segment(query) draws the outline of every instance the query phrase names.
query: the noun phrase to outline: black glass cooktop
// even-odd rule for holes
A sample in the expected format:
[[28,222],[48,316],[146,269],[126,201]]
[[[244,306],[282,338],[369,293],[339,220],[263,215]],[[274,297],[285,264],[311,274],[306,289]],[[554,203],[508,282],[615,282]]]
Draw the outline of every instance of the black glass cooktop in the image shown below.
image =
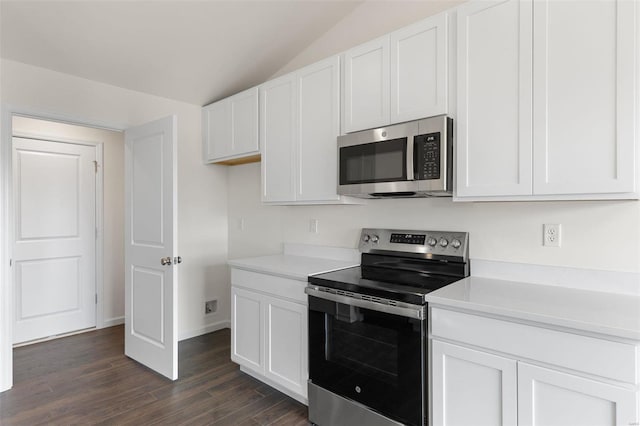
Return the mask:
[[424,268],[420,262],[403,260],[401,265],[394,259],[379,260],[375,266],[363,263],[363,265],[310,276],[308,280],[311,284],[327,287],[415,304],[425,304],[425,294],[464,278],[456,274],[448,275],[452,271],[440,270],[455,267],[455,265],[441,265],[435,264],[435,267]]

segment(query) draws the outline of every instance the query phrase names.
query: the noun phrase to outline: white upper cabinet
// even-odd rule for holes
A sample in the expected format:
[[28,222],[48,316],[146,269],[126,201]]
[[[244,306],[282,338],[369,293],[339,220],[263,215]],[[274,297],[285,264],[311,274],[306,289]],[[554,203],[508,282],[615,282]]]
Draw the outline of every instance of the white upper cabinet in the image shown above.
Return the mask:
[[502,1],[465,3],[458,10],[458,97],[457,178],[456,197],[471,199],[563,199],[637,198],[637,108],[638,96],[637,39],[638,3],[626,0],[564,1],[506,0]]
[[295,200],[295,169],[293,165],[294,155],[294,144],[297,138],[296,133],[297,124],[296,111],[296,82],[294,76],[290,74],[263,84],[260,88],[260,140],[262,147],[261,169],[262,173],[262,202],[283,202]]
[[290,204],[341,202],[341,198],[337,194],[337,138],[339,134],[340,102],[339,57],[335,56],[264,84],[260,89],[260,136],[262,148],[262,200],[269,203]]
[[351,49],[344,53],[344,132],[347,133],[365,129],[383,126],[389,124],[390,120],[389,105],[390,94],[389,65],[389,35],[371,41]]
[[635,122],[637,112],[634,107],[638,88],[635,84],[637,52],[636,19],[637,2],[625,0],[608,0],[572,2],[539,0],[534,3],[534,126],[534,194],[622,193],[635,191]]
[[344,72],[343,76],[344,94],[343,132],[347,133],[447,113],[448,109],[448,50],[449,46],[448,27],[448,14],[444,13],[427,19],[351,49],[344,53]]
[[448,27],[448,14],[441,14],[432,18],[425,20],[391,33],[390,38],[390,123],[396,123],[403,122],[447,113],[448,99],[447,49]]
[[516,195],[531,194],[532,187],[531,166],[531,115],[532,5],[530,1],[508,0],[499,2],[471,2],[463,4],[458,10],[458,105],[457,134],[457,196],[492,195]]
[[208,163],[215,162],[221,162],[255,155],[259,154],[258,129],[258,88],[255,87],[204,107],[202,111],[203,141],[203,153],[204,161]]
[[337,193],[338,158],[337,151],[337,137],[340,131],[340,66],[339,57],[335,56],[329,59],[307,67],[296,73],[298,104],[297,184],[296,201],[322,201],[339,200]]

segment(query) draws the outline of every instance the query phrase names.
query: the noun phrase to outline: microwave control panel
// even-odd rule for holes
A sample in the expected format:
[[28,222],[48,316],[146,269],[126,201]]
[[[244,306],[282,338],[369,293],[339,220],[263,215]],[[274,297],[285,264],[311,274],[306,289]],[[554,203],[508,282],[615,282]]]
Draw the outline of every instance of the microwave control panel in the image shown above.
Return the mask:
[[425,180],[440,179],[441,147],[440,138],[441,140],[441,132],[436,132],[427,134],[419,135],[414,137],[414,166],[415,164],[414,177],[415,180]]

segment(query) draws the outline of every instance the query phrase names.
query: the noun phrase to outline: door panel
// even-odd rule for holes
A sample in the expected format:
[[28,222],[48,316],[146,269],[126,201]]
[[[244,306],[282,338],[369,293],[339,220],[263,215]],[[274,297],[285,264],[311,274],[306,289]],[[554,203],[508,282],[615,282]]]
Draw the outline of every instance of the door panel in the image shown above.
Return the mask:
[[433,374],[433,418],[434,424],[445,426],[486,425],[500,425],[509,426],[516,425],[517,420],[516,381],[516,361],[463,347],[433,340],[432,344]]
[[95,257],[96,195],[94,162],[96,158],[96,147],[90,146],[13,137],[14,242],[13,255],[13,276],[15,304],[14,323],[14,343],[18,343],[92,327],[96,325],[95,288]]
[[638,420],[636,409],[638,395],[636,391],[520,362],[518,366],[518,425],[523,426],[622,426],[637,424]]
[[125,351],[126,355],[173,380],[177,379],[177,272],[174,265],[160,263],[163,258],[171,260],[176,256],[177,237],[176,142],[176,117],[172,116],[125,131],[125,272]]
[[528,0],[507,0],[492,2],[467,2],[458,9],[458,91],[457,196],[526,195],[532,192],[531,164],[532,160],[531,112],[532,108],[532,60],[532,3]]
[[232,290],[232,360],[244,366],[260,372],[264,372],[264,364],[262,351],[263,343],[263,309],[262,296],[255,293],[233,287]]
[[635,88],[637,47],[635,38],[637,21],[637,2],[623,0],[570,2],[544,0],[534,4],[534,138],[534,194],[567,194],[633,192],[637,183],[634,174],[635,154],[635,122],[637,115],[634,105],[637,93]]

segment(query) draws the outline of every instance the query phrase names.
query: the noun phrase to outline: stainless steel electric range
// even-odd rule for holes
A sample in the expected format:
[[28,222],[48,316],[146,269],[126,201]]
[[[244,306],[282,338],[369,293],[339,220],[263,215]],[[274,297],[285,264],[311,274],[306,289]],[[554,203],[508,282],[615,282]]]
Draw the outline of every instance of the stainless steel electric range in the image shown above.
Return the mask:
[[319,426],[386,425],[426,425],[428,420],[427,339],[428,328],[425,296],[430,292],[469,275],[468,248],[468,234],[463,232],[363,229],[360,238],[361,266],[310,276],[306,291],[309,301],[309,381],[308,385],[309,421]]

